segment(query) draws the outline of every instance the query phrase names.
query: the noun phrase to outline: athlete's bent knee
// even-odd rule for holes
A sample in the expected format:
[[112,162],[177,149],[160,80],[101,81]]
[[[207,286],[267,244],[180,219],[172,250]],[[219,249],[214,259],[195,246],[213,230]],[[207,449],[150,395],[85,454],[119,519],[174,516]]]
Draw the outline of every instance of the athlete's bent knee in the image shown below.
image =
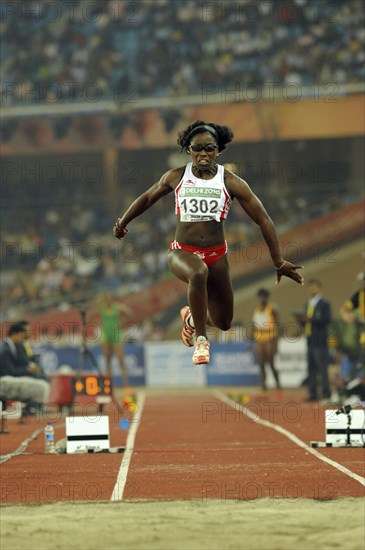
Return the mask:
[[190,283],[194,285],[195,286],[199,286],[206,285],[208,276],[208,270],[205,265],[200,269],[200,270],[193,273],[190,278]]

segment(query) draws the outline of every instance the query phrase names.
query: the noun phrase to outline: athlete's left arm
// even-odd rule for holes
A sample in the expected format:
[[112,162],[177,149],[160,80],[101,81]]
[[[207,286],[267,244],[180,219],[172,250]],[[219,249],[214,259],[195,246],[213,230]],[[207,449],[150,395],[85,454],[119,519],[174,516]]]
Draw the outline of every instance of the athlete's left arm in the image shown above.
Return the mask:
[[225,185],[232,196],[236,197],[243,209],[260,228],[263,236],[268,247],[274,264],[277,270],[277,285],[280,281],[282,276],[288,277],[300,284],[304,284],[304,278],[296,271],[304,266],[292,264],[284,259],[276,230],[273,222],[259,198],[253,192],[247,183],[236,175],[229,171],[225,170]]

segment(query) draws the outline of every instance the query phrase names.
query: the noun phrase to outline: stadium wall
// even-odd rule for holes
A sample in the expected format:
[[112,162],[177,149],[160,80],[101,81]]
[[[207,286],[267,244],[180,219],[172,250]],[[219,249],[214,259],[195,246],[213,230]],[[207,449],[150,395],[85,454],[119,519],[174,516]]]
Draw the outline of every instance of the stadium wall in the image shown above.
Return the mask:
[[[125,112],[96,115],[81,115],[76,112],[69,120],[69,128],[64,137],[56,138],[52,113],[47,117],[28,114],[26,118],[14,119],[14,128],[11,138],[2,142],[2,156],[8,156],[46,152],[72,153],[86,151],[100,151],[112,147],[125,150],[172,147],[177,132],[195,119],[212,120],[220,124],[231,126],[238,142],[260,142],[266,140],[282,140],[311,139],[364,136],[364,93],[342,96],[333,84],[325,95],[303,98],[299,86],[296,94],[288,94],[280,101],[267,99],[238,102],[232,102],[231,97],[224,96],[219,104],[209,104],[207,99],[205,105],[203,97],[199,104],[180,108],[178,101],[173,109],[173,124],[167,128],[165,122],[166,110],[146,108],[139,111],[138,101]],[[110,131],[110,123],[119,120],[120,127],[119,136]],[[63,114],[67,116],[67,105],[63,105]]]

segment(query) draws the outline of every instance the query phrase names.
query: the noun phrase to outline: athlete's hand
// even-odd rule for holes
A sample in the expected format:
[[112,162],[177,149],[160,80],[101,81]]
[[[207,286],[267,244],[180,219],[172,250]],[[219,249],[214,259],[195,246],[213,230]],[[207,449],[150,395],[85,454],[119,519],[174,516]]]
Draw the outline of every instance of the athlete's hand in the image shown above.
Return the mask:
[[125,227],[119,225],[120,218],[119,217],[113,228],[113,232],[114,236],[120,240],[126,235],[128,234],[128,229]]
[[304,267],[300,265],[295,265],[288,261],[284,261],[283,265],[277,270],[277,277],[276,284],[280,283],[282,276],[286,276],[286,277],[290,278],[300,285],[304,285],[304,279],[301,274],[296,271]]

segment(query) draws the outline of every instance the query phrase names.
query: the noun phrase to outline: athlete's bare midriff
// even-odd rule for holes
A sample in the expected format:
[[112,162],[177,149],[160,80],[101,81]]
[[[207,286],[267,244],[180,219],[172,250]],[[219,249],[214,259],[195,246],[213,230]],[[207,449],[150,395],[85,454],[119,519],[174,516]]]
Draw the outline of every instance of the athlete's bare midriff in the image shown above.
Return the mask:
[[176,241],[187,245],[203,247],[211,247],[220,245],[225,243],[224,228],[223,220],[219,222],[214,220],[210,221],[194,222],[181,222],[178,218],[175,236]]

